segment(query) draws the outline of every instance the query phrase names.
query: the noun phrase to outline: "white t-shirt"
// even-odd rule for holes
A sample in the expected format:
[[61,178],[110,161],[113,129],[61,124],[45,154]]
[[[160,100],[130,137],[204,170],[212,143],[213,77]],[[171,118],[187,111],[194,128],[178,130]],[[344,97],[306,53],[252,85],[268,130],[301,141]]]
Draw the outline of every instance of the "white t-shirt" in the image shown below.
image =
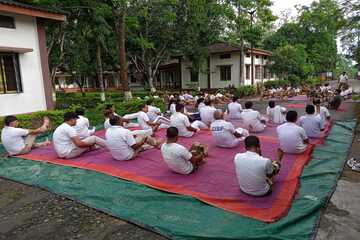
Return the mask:
[[205,105],[204,101],[203,103],[202,101],[200,104],[199,102],[198,109],[199,113],[201,111],[199,110],[205,106]]
[[8,126],[6,126],[2,129],[1,136],[1,141],[3,145],[7,152],[11,155],[15,155],[20,153],[25,147],[25,142],[24,138],[29,134],[29,130],[20,128],[16,128]]
[[88,118],[87,118],[83,116],[79,115],[78,117],[79,117],[76,122],[76,125],[74,127],[77,132],[78,136],[82,139],[83,139],[90,136],[91,135],[89,130],[89,126],[90,126]]
[[106,118],[104,124],[104,129],[107,129],[111,127],[110,120],[109,118]]
[[232,123],[228,122],[224,120],[216,120],[211,124],[210,128],[213,135],[217,146],[225,148],[231,148],[237,146],[241,139],[235,137],[234,135],[235,129]]
[[320,116],[314,114],[312,115],[308,115],[308,114],[299,118],[299,125],[304,129],[308,137],[313,138],[319,138],[321,134],[321,130],[323,127]]
[[155,120],[159,115],[161,112],[162,111],[158,108],[154,106],[149,105],[148,107],[148,111],[147,114],[150,120],[151,121],[155,121]]
[[148,116],[145,112],[141,111],[138,114],[137,120],[141,128],[145,130],[149,129],[153,128],[146,123],[150,121],[150,120]]
[[131,146],[135,145],[136,141],[131,131],[120,126],[111,126],[106,132],[105,136],[106,140],[106,145],[107,147],[110,151],[113,158],[117,160],[130,160],[132,159],[134,155],[134,151],[132,147]]
[[305,151],[307,147],[307,146],[304,142],[304,140],[308,139],[308,138],[304,129],[294,123],[288,122],[285,123],[277,127],[277,133],[280,144],[280,148],[286,153],[301,153]]
[[216,110],[216,108],[212,106],[205,106],[200,109],[200,115],[201,121],[205,123],[206,125],[210,126],[210,125],[214,120],[214,113]]
[[345,75],[341,74],[340,77],[339,81],[341,82],[339,83],[347,83],[348,79],[348,77],[345,73]]
[[314,107],[316,108],[316,114],[319,115],[322,123],[322,125],[323,127],[328,117],[330,117],[330,113],[326,107],[322,106],[320,106],[320,110],[318,113],[317,108],[318,107]]
[[187,130],[188,129],[186,128],[191,126],[189,119],[185,114],[179,112],[175,112],[170,118],[170,126],[178,128],[179,136],[184,137],[192,137],[194,134],[194,132]]
[[173,103],[170,105],[170,109],[169,109],[171,114],[177,113],[176,112],[176,105],[177,104]]
[[236,102],[232,102],[228,104],[228,117],[231,119],[240,119],[241,117],[242,107],[240,103]]
[[267,179],[267,175],[272,173],[272,163],[270,159],[261,156],[254,152],[249,151],[237,154],[234,159],[237,178],[240,186],[241,190],[246,193],[255,196],[261,196],[265,194],[269,191],[270,187],[266,180]]
[[78,135],[75,129],[68,124],[64,123],[59,126],[58,126],[54,132],[53,137],[53,142],[55,150],[59,157],[62,158],[66,157],[73,150],[77,148],[77,146],[73,143],[72,138],[76,137]]
[[278,105],[277,104],[274,108],[270,108],[268,105],[266,112],[267,112],[267,114],[273,122],[273,123],[277,124],[281,124],[285,122],[285,117],[284,113],[286,112],[286,108],[282,107]]
[[252,131],[255,132],[259,132],[264,130],[265,129],[265,125],[264,124],[260,122],[261,118],[261,116],[259,112],[251,109],[244,109],[241,114],[241,118],[243,121],[244,127],[249,130],[250,130],[250,126],[252,126]]
[[164,143],[161,148],[161,150],[162,156],[165,162],[171,170],[177,173],[182,174],[190,174],[193,170],[193,166],[190,160],[192,156],[191,152],[183,146],[179,144],[175,143],[171,143],[171,144]]

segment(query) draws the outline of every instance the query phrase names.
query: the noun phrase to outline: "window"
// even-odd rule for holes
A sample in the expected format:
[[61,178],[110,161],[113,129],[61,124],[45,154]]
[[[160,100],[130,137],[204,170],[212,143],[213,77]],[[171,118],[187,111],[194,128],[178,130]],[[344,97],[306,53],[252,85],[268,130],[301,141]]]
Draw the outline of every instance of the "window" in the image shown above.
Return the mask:
[[250,53],[246,53],[246,57],[249,58],[250,58]]
[[246,65],[246,79],[250,79],[250,65]]
[[190,77],[191,82],[198,82],[199,78],[199,72],[192,69],[190,71],[191,76]]
[[6,16],[0,15],[0,29],[1,27],[4,28],[10,28],[15,29],[15,22],[13,17]]
[[260,58],[259,57],[259,55],[256,55],[256,59]]
[[263,78],[266,79],[268,78],[268,73],[269,71],[267,67],[263,67]]
[[267,60],[267,56],[264,56],[263,59],[266,60]]
[[255,79],[261,79],[261,70],[260,66],[255,66]]
[[19,63],[17,54],[0,53],[0,94],[13,93],[17,93],[22,92],[21,80],[20,73]]
[[227,65],[229,66],[220,66],[220,81],[231,81],[231,66]]
[[231,54],[221,54],[220,57],[220,59],[230,59],[231,58]]

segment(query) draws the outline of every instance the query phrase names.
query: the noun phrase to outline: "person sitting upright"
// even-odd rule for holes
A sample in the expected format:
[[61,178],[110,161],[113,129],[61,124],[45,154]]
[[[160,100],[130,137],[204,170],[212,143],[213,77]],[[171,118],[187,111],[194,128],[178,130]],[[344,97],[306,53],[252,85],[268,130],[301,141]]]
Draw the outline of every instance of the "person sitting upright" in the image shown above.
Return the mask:
[[262,119],[260,114],[259,112],[252,109],[253,105],[254,104],[250,101],[249,101],[245,103],[245,109],[242,111],[241,116],[242,122],[243,120],[244,128],[245,128],[251,132],[255,132],[254,133],[265,131],[264,130],[266,126],[266,121]]
[[139,134],[141,130],[139,131],[131,131],[123,127],[123,119],[118,116],[112,116],[109,121],[111,125],[107,130],[105,135],[107,148],[109,149],[112,156],[115,160],[131,160],[135,158],[139,152],[149,149],[150,146],[155,147],[159,147],[159,142],[152,138],[146,134]]
[[139,110],[137,119],[140,126],[143,130],[146,130],[150,129],[154,132],[153,133],[157,131],[161,124],[162,123],[156,123],[150,120],[147,114],[148,110],[148,106],[146,104],[142,104],[140,107],[140,112]]
[[298,154],[303,153],[306,149],[309,142],[309,140],[306,133],[304,129],[296,124],[296,123],[298,119],[298,115],[296,111],[291,111],[287,112],[286,117],[287,122],[277,127],[277,133],[280,144],[280,149],[286,153],[294,154]]
[[342,98],[340,94],[341,94],[341,90],[337,89],[335,92],[335,96],[331,99],[329,103],[330,109],[337,110],[339,109],[337,108],[339,108],[341,104],[343,99]]
[[258,137],[254,136],[248,136],[245,140],[245,147],[248,152],[237,154],[234,159],[236,174],[240,187],[241,191],[249,195],[258,197],[267,195],[271,193],[273,184],[272,179],[275,175],[279,173],[281,165],[281,161],[283,157],[283,153],[279,148],[276,162],[269,159],[261,156],[260,141]]
[[216,144],[218,147],[227,148],[233,148],[239,145],[245,138],[245,137],[249,136],[249,132],[245,129],[240,128],[236,129],[235,128],[232,123],[225,121],[223,112],[219,110],[218,110],[214,113],[214,117],[215,121],[212,123],[210,128],[214,137]]
[[166,135],[167,138],[166,143],[163,144],[161,148],[162,157],[167,165],[173,172],[186,175],[194,172],[203,161],[205,157],[203,153],[197,154],[198,155],[193,154],[187,149],[183,146],[177,143],[178,139],[178,129],[175,127],[168,127]]
[[323,131],[324,127],[321,121],[321,120],[320,116],[316,115],[315,114],[315,107],[312,105],[307,105],[306,108],[306,115],[302,116],[299,120],[299,124],[305,131],[308,137],[313,138],[319,138],[321,135],[321,131]]
[[89,129],[90,125],[88,118],[85,117],[85,110],[80,108],[78,109],[76,109],[75,113],[77,114],[79,118],[77,119],[76,124],[74,127],[77,132],[80,139],[83,139],[88,137],[94,134],[95,132],[95,128]]
[[169,119],[166,118],[162,116],[162,114],[160,108],[157,107],[152,105],[153,104],[153,100],[152,99],[148,99],[146,103],[148,107],[148,111],[147,114],[150,120],[151,121],[157,123],[157,122],[162,123],[168,125],[169,125],[170,122]]
[[176,105],[176,111],[170,118],[170,126],[178,128],[179,136],[184,137],[191,137],[193,136],[195,132],[199,131],[201,129],[207,128],[207,126],[203,123],[199,121],[195,121],[191,124],[189,119],[187,115],[184,114],[184,105],[180,103]]
[[19,122],[15,116],[6,116],[4,120],[4,127],[1,132],[1,141],[5,149],[10,156],[14,156],[28,153],[34,148],[50,144],[48,140],[41,143],[36,143],[35,141],[37,136],[44,133],[48,130],[49,126],[49,119],[46,117],[44,117],[42,127],[35,129],[27,129],[19,128]]
[[277,124],[281,124],[285,122],[285,113],[287,109],[283,107],[279,106],[281,105],[276,105],[274,101],[269,101],[268,106],[266,111],[269,118],[273,123]]
[[315,106],[315,114],[320,116],[321,121],[323,126],[325,125],[326,121],[330,121],[331,117],[331,116],[328,109],[326,107],[322,106],[321,107],[321,103],[320,99],[314,99],[313,103]]
[[79,135],[73,127],[75,126],[78,118],[77,114],[74,112],[66,112],[64,115],[64,123],[57,127],[53,135],[53,142],[55,150],[57,154],[60,158],[71,159],[79,156],[83,153],[87,151],[95,149],[98,147],[105,147],[105,141],[97,136],[91,136],[84,139],[80,139]]
[[211,104],[213,103],[212,100],[205,100],[205,106],[200,109],[200,113],[201,121],[207,125],[209,127],[214,120],[214,113],[216,110],[216,108]]
[[228,119],[234,120],[238,120],[241,119],[242,106],[241,105],[239,102],[239,101],[238,97],[233,97],[232,100],[232,102],[228,104],[227,108],[228,110]]

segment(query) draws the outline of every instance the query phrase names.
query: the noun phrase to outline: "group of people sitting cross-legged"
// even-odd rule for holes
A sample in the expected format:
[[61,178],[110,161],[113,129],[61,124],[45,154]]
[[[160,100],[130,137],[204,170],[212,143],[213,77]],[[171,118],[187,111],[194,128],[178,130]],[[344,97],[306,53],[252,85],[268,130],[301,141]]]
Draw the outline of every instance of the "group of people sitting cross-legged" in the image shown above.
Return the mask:
[[[189,150],[177,142],[181,137],[190,138],[207,128],[211,133],[216,147],[227,149],[245,146],[246,152],[235,154],[234,161],[237,178],[242,192],[254,196],[264,196],[270,193],[273,183],[272,178],[280,171],[283,154],[300,154],[306,151],[310,138],[319,138],[325,127],[325,123],[330,119],[330,114],[327,108],[323,107],[318,99],[313,100],[314,105],[306,105],[306,115],[299,117],[296,111],[289,111],[271,100],[264,116],[252,108],[254,103],[247,101],[243,110],[238,98],[234,97],[228,105],[225,113],[221,110],[214,107],[211,100],[201,101],[198,106],[200,111],[200,120],[193,120],[182,101],[175,100],[170,118],[166,118],[157,107],[153,106],[151,100],[140,106],[138,112],[121,116],[116,113],[113,105],[106,106],[104,113],[105,118],[104,127],[106,131],[104,139],[95,135],[95,129],[90,124],[83,109],[78,109],[74,112],[68,112],[64,114],[64,122],[56,128],[53,134],[53,143],[55,151],[59,158],[68,159],[75,158],[86,152],[101,148],[108,148],[114,160],[126,161],[135,159],[140,152],[150,149],[159,149],[165,162],[171,171],[185,175],[193,173],[204,163],[208,153],[208,146],[195,141]],[[33,130],[19,128],[19,124],[15,116],[7,116],[5,120],[5,125],[1,133],[1,141],[10,156],[27,154],[34,148],[50,144],[49,140],[39,143],[34,142],[37,135],[47,133],[50,123],[49,119],[45,117],[41,127]],[[273,161],[262,156],[259,138],[249,134],[263,132],[266,128],[268,121],[277,124],[277,134],[280,145],[277,158]],[[156,133],[160,128],[166,128],[166,138],[165,142],[155,139]],[[241,120],[243,127],[234,127],[232,120]],[[131,119],[137,119],[137,123],[132,123]],[[137,126],[138,130],[133,130],[129,128]]]

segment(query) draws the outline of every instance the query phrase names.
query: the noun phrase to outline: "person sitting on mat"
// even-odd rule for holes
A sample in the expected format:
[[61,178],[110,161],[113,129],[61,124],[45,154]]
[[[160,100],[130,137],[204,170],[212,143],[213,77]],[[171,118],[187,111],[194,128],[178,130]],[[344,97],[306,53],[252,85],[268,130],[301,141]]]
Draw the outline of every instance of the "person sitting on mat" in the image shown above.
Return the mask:
[[35,141],[37,136],[44,133],[48,131],[50,120],[46,117],[43,118],[43,123],[41,127],[36,129],[27,129],[19,128],[19,124],[18,119],[14,116],[5,116],[4,123],[5,127],[1,130],[1,141],[5,149],[10,156],[14,156],[28,153],[34,148],[50,144],[51,143],[47,140],[41,143],[36,143]]
[[304,129],[296,124],[296,123],[298,119],[298,115],[296,111],[289,111],[286,115],[286,120],[287,122],[277,127],[277,133],[280,144],[280,149],[286,153],[294,154],[298,154],[303,153],[306,149],[309,142],[308,136],[307,135]]
[[84,139],[80,139],[80,138],[74,127],[76,124],[78,117],[75,112],[66,112],[64,115],[64,123],[57,127],[53,135],[53,142],[56,153],[61,158],[69,159],[74,158],[79,156],[83,153],[92,150],[96,149],[99,147],[105,147],[105,142],[103,139],[96,136],[90,136]]
[[306,115],[302,116],[299,120],[299,124],[305,131],[308,137],[313,138],[319,138],[321,135],[321,131],[325,130],[324,129],[324,125],[322,123],[320,116],[316,115],[315,114],[315,107],[312,105],[307,105],[306,108]]
[[331,99],[329,103],[330,109],[334,110],[338,110],[338,108],[339,108],[341,104],[343,99],[342,98],[340,94],[341,92],[341,90],[337,89],[336,91],[336,95]]
[[233,120],[237,120],[241,119],[242,106],[241,105],[239,102],[239,101],[238,97],[233,97],[232,100],[232,102],[227,105],[228,120],[229,119]]
[[272,184],[273,186],[272,178],[279,173],[283,156],[282,150],[278,149],[277,159],[276,161],[272,161],[269,159],[261,156],[260,141],[258,137],[254,136],[248,136],[245,140],[245,144],[246,152],[237,154],[234,159],[236,174],[240,187],[241,191],[249,195],[258,197],[268,195],[272,190]]
[[281,124],[285,122],[285,114],[287,109],[285,108],[275,104],[275,101],[269,101],[268,106],[266,110],[266,112],[269,118],[273,123],[277,124]]
[[116,113],[115,115],[112,109],[105,109],[104,112],[105,121],[104,122],[104,129],[108,129],[111,125],[110,126],[109,120],[111,116],[118,116]]
[[88,137],[94,134],[95,132],[95,128],[89,129],[90,125],[88,118],[85,117],[85,110],[80,108],[78,109],[76,109],[75,113],[77,114],[79,118],[77,119],[76,124],[74,127],[77,132],[80,139],[83,139]]
[[162,156],[164,160],[167,165],[173,172],[186,175],[194,172],[199,166],[203,161],[206,153],[200,151],[194,154],[183,146],[177,143],[178,139],[178,129],[175,127],[168,127],[166,135],[167,139],[165,143],[162,145],[161,150]]
[[213,136],[215,140],[216,146],[224,148],[233,148],[239,145],[249,134],[248,130],[240,128],[235,129],[234,125],[233,124],[229,122],[224,120],[224,115],[222,111],[218,110],[214,113],[214,117],[215,121],[212,123],[210,128]]
[[151,104],[153,104],[153,100],[152,99],[148,99],[146,103],[148,107],[148,111],[147,114],[149,118],[150,121],[155,122],[162,122],[168,125],[170,124],[170,120],[162,116],[162,114],[160,108],[156,107]]
[[259,112],[252,109],[253,105],[254,104],[250,101],[249,101],[245,103],[245,109],[242,111],[241,116],[242,122],[243,120],[244,128],[245,128],[251,132],[257,133],[260,132],[264,131],[264,130],[266,126],[266,122],[265,120],[261,118],[261,116]]
[[123,119],[118,116],[112,116],[109,121],[111,125],[111,127],[107,129],[105,136],[106,140],[106,145],[110,152],[112,156],[115,160],[131,160],[135,158],[140,152],[150,149],[154,147],[159,147],[160,142],[151,137],[152,131],[143,130],[131,131],[123,127]]
[[321,106],[321,102],[320,99],[316,98],[318,99],[314,99],[313,103],[315,107],[315,114],[319,116],[320,116],[321,121],[323,126],[325,125],[326,121],[329,121],[331,117],[331,116],[327,108],[323,106]]
[[150,120],[147,114],[148,112],[148,107],[145,103],[140,106],[140,110],[137,115],[137,120],[141,128],[141,129],[146,130],[150,129],[154,132],[153,133],[157,131],[159,127],[162,128],[167,128],[168,126],[168,121],[158,120],[160,121],[155,122]]
[[200,115],[201,121],[207,125],[208,128],[214,120],[214,118],[213,116],[216,109],[213,105],[213,104],[212,100],[205,100],[205,106],[200,109]]
[[179,130],[178,131],[179,136],[184,137],[191,137],[193,136],[195,132],[200,131],[198,130],[203,129],[207,128],[206,124],[202,123],[202,122],[197,120],[192,123],[190,123],[188,116],[184,114],[184,109],[185,109],[183,104],[180,103],[176,105],[176,111],[170,118],[170,126],[175,127]]

